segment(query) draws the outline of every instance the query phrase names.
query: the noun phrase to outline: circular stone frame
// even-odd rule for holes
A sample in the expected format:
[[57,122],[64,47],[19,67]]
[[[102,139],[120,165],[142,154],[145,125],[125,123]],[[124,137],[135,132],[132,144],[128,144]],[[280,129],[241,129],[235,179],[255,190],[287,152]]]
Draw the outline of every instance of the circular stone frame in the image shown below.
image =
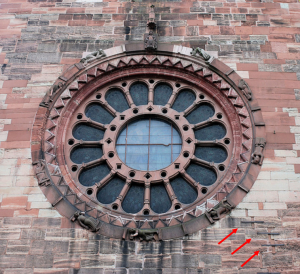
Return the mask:
[[[105,50],[106,56],[86,64],[79,63],[72,66],[60,76],[44,98],[37,112],[32,132],[32,159],[39,185],[50,203],[64,216],[70,219],[70,225],[76,221],[75,212],[85,212],[85,217],[94,219],[96,231],[108,237],[130,239],[129,229],[152,229],[158,235],[158,239],[163,240],[180,237],[195,232],[212,224],[228,214],[243,198],[250,190],[260,171],[265,143],[265,128],[258,102],[245,81],[235,72],[217,59],[211,57],[207,62],[198,54],[191,55],[192,49],[179,46],[159,45],[155,54],[146,52],[141,44],[130,44]],[[222,140],[223,144],[231,148],[227,151],[232,151],[223,171],[224,175],[218,177],[218,183],[210,187],[200,188],[199,184],[192,182],[198,189],[198,196],[196,202],[182,208],[175,197],[170,211],[164,214],[154,214],[146,204],[141,211],[147,215],[120,212],[120,203],[114,203],[110,209],[90,198],[96,191],[92,188],[82,188],[76,184],[72,173],[78,173],[81,167],[65,160],[66,151],[78,143],[69,137],[70,131],[69,123],[79,115],[81,121],[86,118],[79,108],[84,106],[84,100],[93,94],[106,105],[103,94],[98,89],[105,88],[110,84],[118,81],[127,82],[124,88],[130,87],[129,81],[139,78],[159,79],[162,75],[166,81],[173,81],[177,89],[181,89],[187,84],[200,92],[196,99],[203,102],[203,94],[216,102],[214,119],[227,119],[226,124],[231,126],[231,134]],[[194,143],[193,126],[186,122],[183,113],[179,113],[169,107],[154,106],[150,99],[148,105],[131,107],[121,121],[119,113],[115,113],[115,117],[111,125],[117,126],[115,131],[106,131],[103,144],[104,157],[111,168],[110,177],[117,173],[127,179],[125,184],[131,184],[128,173],[132,169],[125,166],[122,171],[115,169],[118,162],[116,152],[113,157],[106,156],[110,152],[114,152],[114,141],[123,125],[138,116],[147,115],[151,104],[151,113],[169,120],[176,124],[182,136],[182,152],[190,151],[189,157],[182,159],[185,165],[196,160],[193,154]],[[190,179],[184,169],[174,170],[172,164],[164,169],[169,177],[179,173],[188,180]],[[150,174],[152,182],[163,181],[168,189],[168,179],[162,179],[159,170]],[[144,180],[146,189],[151,186],[142,171],[135,171],[135,179]],[[182,130],[183,125],[189,125],[188,130]],[[131,109],[139,110],[136,115]],[[180,123],[175,119],[179,116]],[[168,109],[165,114],[162,109]],[[184,141],[190,139],[190,144]]]

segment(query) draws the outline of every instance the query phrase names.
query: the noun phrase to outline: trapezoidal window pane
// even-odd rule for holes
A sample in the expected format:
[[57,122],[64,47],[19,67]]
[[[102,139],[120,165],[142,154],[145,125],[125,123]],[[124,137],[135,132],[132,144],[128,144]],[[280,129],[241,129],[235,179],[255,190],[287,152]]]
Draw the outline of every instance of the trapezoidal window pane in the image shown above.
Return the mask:
[[95,103],[93,103],[88,106],[87,107],[85,111],[86,116],[99,123],[105,124],[109,124],[113,119],[114,118],[112,114],[111,114],[104,108],[99,104]]
[[72,151],[70,155],[71,160],[75,163],[78,164],[87,163],[100,158],[104,155],[103,154],[102,148],[98,147],[75,147]]
[[110,170],[106,163],[87,169],[85,169],[80,173],[79,178],[79,182],[84,186],[93,186],[94,184],[99,182],[110,173]]
[[212,105],[205,103],[203,104],[201,104],[189,114],[186,117],[187,120],[192,124],[196,124],[204,121],[208,119],[214,115],[215,111]]
[[214,170],[192,163],[191,163],[186,170],[187,174],[191,176],[194,180],[204,186],[208,186],[214,184],[217,178],[217,176]]
[[197,192],[195,188],[190,185],[187,181],[180,176],[178,176],[171,180],[170,183],[176,196],[180,202],[185,204],[189,204],[195,201],[197,197]]
[[122,91],[118,89],[114,88],[112,89],[110,89],[106,94],[105,98],[109,105],[113,107],[116,111],[121,112],[122,112],[128,109],[129,107],[128,103]]
[[185,90],[180,91],[176,98],[176,99],[173,105],[172,106],[173,109],[179,112],[183,112],[185,110],[195,101],[196,97],[193,91],[192,91],[188,89],[183,89]]
[[143,83],[136,83],[131,86],[129,91],[134,103],[136,106],[143,105],[147,105],[148,103],[148,86]]
[[140,211],[143,207],[144,201],[144,185],[140,184],[137,184],[133,183],[130,187],[130,188],[125,197],[122,203],[122,207],[125,212],[130,213],[136,213]]
[[164,185],[164,184],[160,183],[162,184],[151,184],[150,191],[150,206],[153,211],[160,214],[161,213],[167,212],[170,208],[172,204]]
[[125,184],[125,180],[122,179],[118,177],[114,177],[114,178],[110,180],[107,184],[98,191],[97,196],[98,201],[104,204],[108,204],[112,203],[116,200]]
[[220,146],[204,146],[202,147],[196,147],[195,152],[195,156],[200,159],[204,160],[208,162],[220,163],[225,161],[227,158],[228,154],[226,149]]
[[104,131],[94,127],[81,123],[79,124],[77,124],[73,129],[72,133],[75,139],[76,138],[77,140],[90,141],[97,141],[103,139],[104,133]]
[[224,138],[226,134],[226,127],[219,123],[214,123],[216,124],[212,124],[197,130],[195,130],[195,136],[197,140],[204,141],[211,141]]
[[161,105],[163,106],[167,104],[173,92],[173,90],[169,85],[161,83],[156,86],[154,90],[154,105]]

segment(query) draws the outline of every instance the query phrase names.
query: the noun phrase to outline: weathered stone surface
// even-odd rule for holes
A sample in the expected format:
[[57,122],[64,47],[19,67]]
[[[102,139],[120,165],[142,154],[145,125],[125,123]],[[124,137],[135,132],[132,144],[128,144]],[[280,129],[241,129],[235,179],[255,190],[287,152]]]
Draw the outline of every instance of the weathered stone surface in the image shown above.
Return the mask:
[[61,53],[29,53],[27,58],[27,62],[30,63],[59,63],[61,58]]
[[133,268],[142,268],[142,258],[144,258],[140,255],[116,255],[116,267]]
[[50,253],[57,254],[62,253],[64,254],[68,252],[69,248],[69,242],[67,241],[51,241],[37,240],[33,240],[31,245],[30,254],[36,255],[46,253]]
[[128,254],[135,253],[135,242],[118,240],[102,240],[104,241],[100,241],[100,248],[99,253],[102,254]]

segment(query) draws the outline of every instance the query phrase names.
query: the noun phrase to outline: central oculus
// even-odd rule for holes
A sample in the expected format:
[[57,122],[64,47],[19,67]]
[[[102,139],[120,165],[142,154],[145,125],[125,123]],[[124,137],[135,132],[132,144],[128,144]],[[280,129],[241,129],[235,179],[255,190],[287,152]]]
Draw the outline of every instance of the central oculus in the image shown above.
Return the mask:
[[172,124],[165,121],[154,118],[143,118],[145,119],[135,120],[134,122],[127,124],[120,134],[117,140],[116,149],[121,160],[128,166],[134,169],[139,170],[152,171],[161,169],[168,166],[177,159],[181,151],[182,141],[179,133]]

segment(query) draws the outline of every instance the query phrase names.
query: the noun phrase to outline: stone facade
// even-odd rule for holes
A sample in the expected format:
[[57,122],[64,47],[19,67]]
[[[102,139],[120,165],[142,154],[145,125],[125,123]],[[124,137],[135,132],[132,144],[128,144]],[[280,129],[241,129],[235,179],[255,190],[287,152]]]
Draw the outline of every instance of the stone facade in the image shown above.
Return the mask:
[[[160,43],[168,43],[190,47],[201,47],[236,71],[249,85],[260,104],[267,132],[267,144],[264,151],[265,158],[259,177],[250,192],[230,215],[206,229],[180,239],[169,241],[147,243],[116,240],[93,234],[63,218],[54,210],[41,191],[34,176],[30,151],[32,126],[38,106],[46,92],[58,77],[72,64],[79,62],[84,53],[143,40],[148,17],[149,1],[114,1],[96,2],[0,0],[0,117],[1,121],[0,134],[0,274],[25,273],[77,274],[98,273],[148,273],[178,274],[209,273],[280,273],[293,274],[300,273],[300,185],[300,105],[299,101],[300,73],[300,5],[296,0],[268,1],[158,1],[154,3]],[[219,241],[234,229],[238,228],[238,232],[218,246]],[[250,243],[233,255],[230,254],[247,239],[251,239]],[[244,267],[240,266],[257,250],[261,252]]]

